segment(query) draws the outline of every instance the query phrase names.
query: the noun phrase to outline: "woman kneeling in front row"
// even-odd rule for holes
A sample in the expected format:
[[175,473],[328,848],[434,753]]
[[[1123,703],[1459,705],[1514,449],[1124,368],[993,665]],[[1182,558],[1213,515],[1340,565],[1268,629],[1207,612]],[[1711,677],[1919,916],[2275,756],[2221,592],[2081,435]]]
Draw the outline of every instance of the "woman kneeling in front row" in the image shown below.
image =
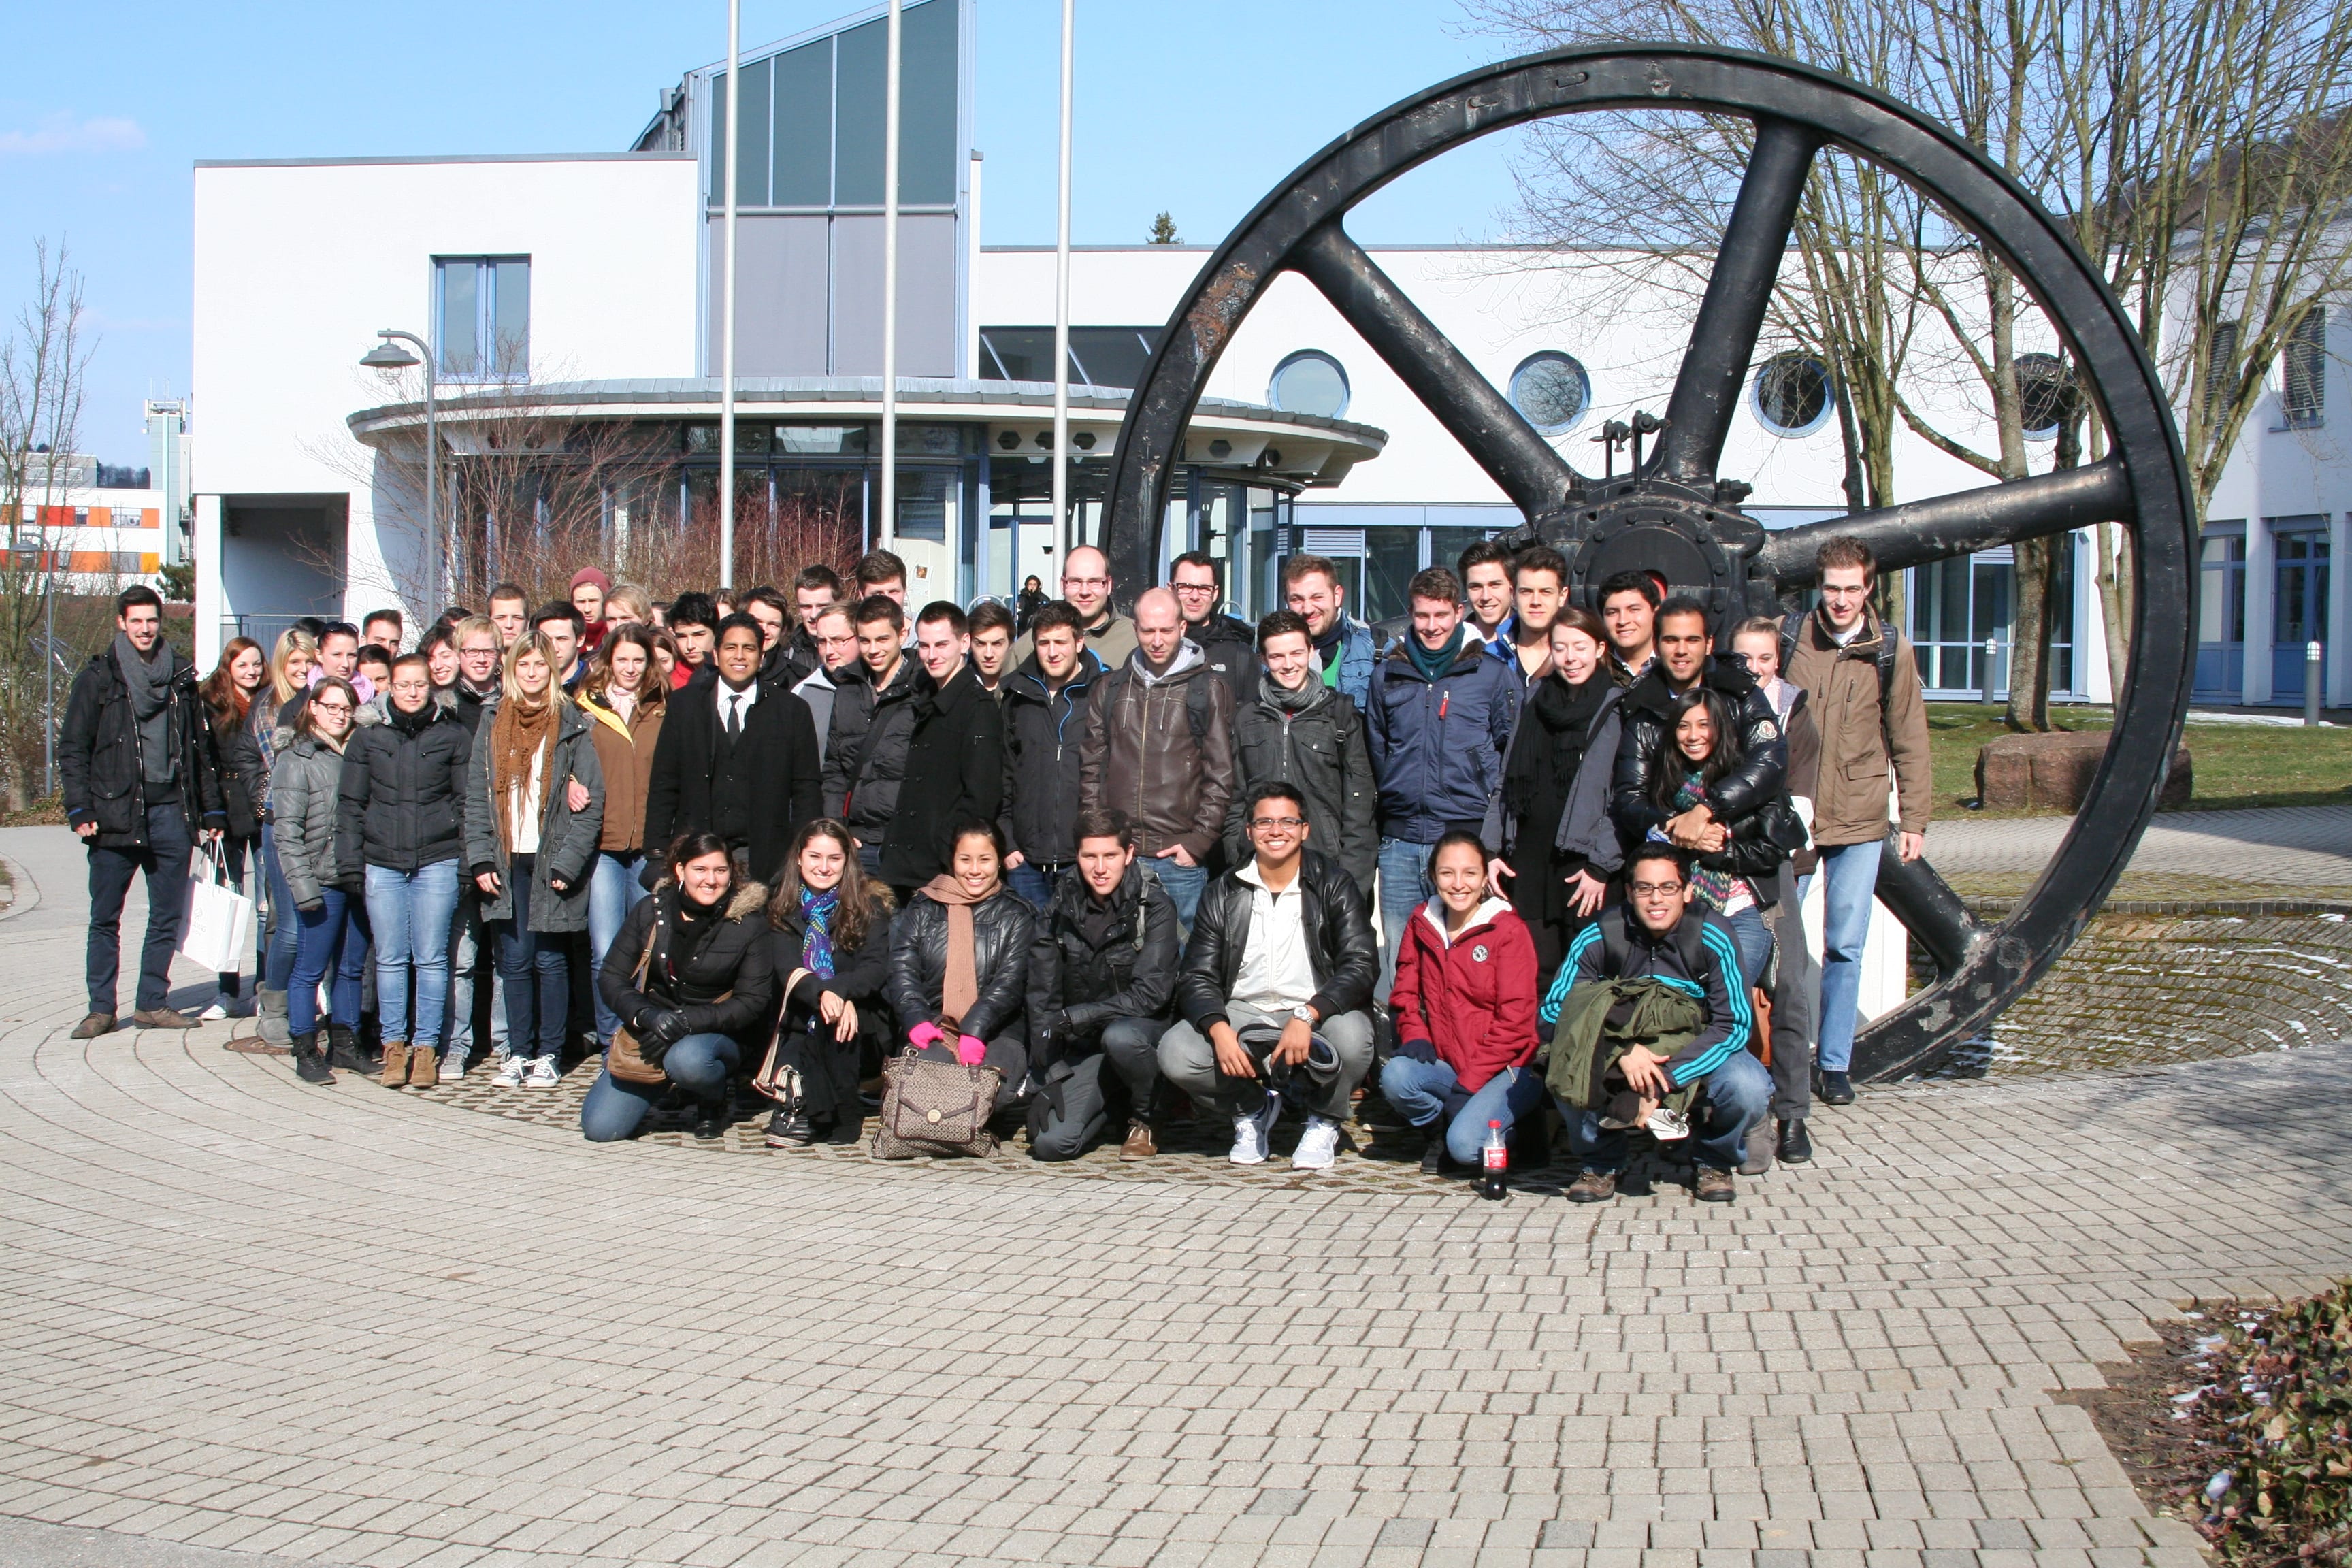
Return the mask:
[[1033,906],[1010,892],[1003,879],[1003,845],[995,825],[971,820],[955,829],[950,869],[928,883],[892,924],[887,998],[908,1047],[969,1065],[997,1068],[1003,1077],[995,1108],[1002,1112],[1016,1101],[1028,1071],[1024,1007],[1028,955],[1034,930]]
[[888,888],[864,876],[848,828],[838,820],[820,818],[803,829],[786,859],[784,874],[768,910],[774,932],[772,967],[786,977],[777,1049],[779,1102],[765,1136],[770,1147],[857,1142],[862,1128],[860,1086],[869,1043],[876,1058],[891,1035],[883,992],[887,981],[893,901]]
[[694,1136],[716,1140],[726,1132],[732,1077],[743,1060],[739,1037],[761,1020],[773,994],[772,945],[764,914],[766,889],[758,883],[737,884],[726,842],[713,833],[684,834],[668,848],[666,875],[652,896],[634,905],[604,958],[598,979],[602,996],[646,1058],[657,1058],[661,1081],[624,1081],[611,1071],[612,1053],[582,1107],[582,1130],[591,1142],[619,1141],[634,1134],[667,1086],[674,1085],[694,1102]]

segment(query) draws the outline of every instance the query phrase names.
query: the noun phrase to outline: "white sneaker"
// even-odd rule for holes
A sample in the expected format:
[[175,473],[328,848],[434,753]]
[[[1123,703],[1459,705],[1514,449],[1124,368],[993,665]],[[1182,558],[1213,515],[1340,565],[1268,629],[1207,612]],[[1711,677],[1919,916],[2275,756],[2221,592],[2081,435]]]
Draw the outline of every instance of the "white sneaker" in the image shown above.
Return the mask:
[[467,1052],[462,1048],[452,1047],[445,1050],[439,1062],[437,1080],[440,1084],[462,1081],[466,1076],[467,1069],[466,1063]]
[[1234,1118],[1234,1141],[1229,1154],[1229,1163],[1240,1165],[1254,1165],[1265,1163],[1267,1157],[1267,1138],[1279,1117],[1282,1102],[1275,1093],[1268,1089],[1263,1109],[1255,1114]]
[[1333,1165],[1340,1130],[1337,1122],[1322,1115],[1309,1115],[1305,1130],[1292,1157],[1291,1163],[1294,1169],[1325,1169]]
[[200,1022],[222,1020],[230,1016],[229,1011],[222,1000],[216,1001],[196,1016]]
[[556,1087],[560,1080],[553,1058],[530,1058],[527,1072],[522,1080],[524,1087],[533,1089],[551,1089]]
[[522,1085],[526,1064],[522,1058],[510,1056],[501,1061],[492,1080],[493,1088],[514,1088]]

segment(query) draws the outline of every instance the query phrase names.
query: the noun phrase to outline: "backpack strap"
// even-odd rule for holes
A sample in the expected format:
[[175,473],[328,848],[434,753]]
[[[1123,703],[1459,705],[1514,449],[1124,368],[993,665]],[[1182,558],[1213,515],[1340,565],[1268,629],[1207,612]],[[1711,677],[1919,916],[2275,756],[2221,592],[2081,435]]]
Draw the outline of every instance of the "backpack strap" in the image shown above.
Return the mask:
[[[1878,678],[1882,740],[1891,763],[1893,752],[1889,712],[1891,690],[1899,659],[1900,651],[1896,629],[1882,621],[1881,645],[1874,659]],[[1787,679],[1808,612],[1792,612],[1783,617],[1780,633],[1780,668],[1782,679]]]
[[1195,747],[1205,744],[1213,717],[1211,680],[1202,677],[1195,677],[1187,683],[1186,699],[1187,719]]
[[1604,974],[1609,979],[1622,978],[1630,955],[1630,946],[1625,928],[1624,905],[1619,905],[1603,910],[1596,923],[1600,926],[1604,950]]

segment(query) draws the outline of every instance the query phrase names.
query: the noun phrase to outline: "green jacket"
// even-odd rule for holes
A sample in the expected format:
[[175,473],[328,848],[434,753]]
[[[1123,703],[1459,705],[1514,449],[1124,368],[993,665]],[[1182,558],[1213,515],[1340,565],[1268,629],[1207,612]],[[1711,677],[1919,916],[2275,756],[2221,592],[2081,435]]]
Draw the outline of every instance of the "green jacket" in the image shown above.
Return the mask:
[[[1707,1010],[1702,1000],[1654,978],[1600,980],[1571,988],[1562,1006],[1549,1051],[1546,1085],[1564,1104],[1588,1110],[1605,1110],[1612,1096],[1603,1080],[1627,1047],[1640,1045],[1661,1058],[1670,1058],[1687,1046],[1707,1025]],[[1663,1103],[1686,1114],[1699,1085],[1696,1082],[1670,1092]]]

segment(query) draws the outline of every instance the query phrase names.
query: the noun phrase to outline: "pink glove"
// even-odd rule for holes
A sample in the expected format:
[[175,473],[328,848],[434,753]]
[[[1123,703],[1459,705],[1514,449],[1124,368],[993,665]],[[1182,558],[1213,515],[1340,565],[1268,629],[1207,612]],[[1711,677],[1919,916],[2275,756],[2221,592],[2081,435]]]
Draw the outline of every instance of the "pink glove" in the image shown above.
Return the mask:
[[909,1044],[917,1047],[926,1047],[945,1039],[944,1033],[936,1022],[928,1020],[918,1025],[908,1032]]
[[985,1053],[985,1041],[968,1035],[959,1036],[957,1046],[958,1064],[969,1067],[982,1065]]

